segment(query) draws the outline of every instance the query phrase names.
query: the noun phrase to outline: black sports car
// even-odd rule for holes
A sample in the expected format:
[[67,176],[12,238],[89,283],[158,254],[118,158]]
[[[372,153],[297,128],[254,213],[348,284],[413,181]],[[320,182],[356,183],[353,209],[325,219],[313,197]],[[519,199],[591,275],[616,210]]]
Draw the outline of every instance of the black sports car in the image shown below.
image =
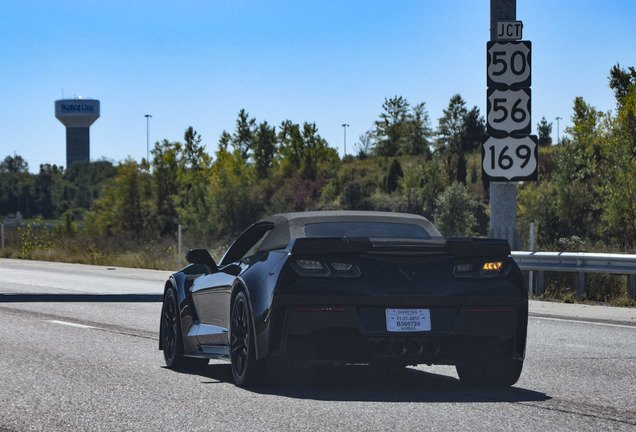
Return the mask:
[[159,348],[163,350],[167,367],[176,369],[204,367],[210,359],[229,358],[235,383],[241,387],[263,382],[275,371],[293,364],[370,364],[400,366],[423,364],[455,365],[461,382],[468,385],[510,386],[517,381],[521,373],[526,343],[528,304],[521,272],[510,256],[510,248],[506,240],[455,238],[446,238],[424,217],[407,214],[351,211],[322,211],[274,215],[260,220],[245,230],[229,248],[218,266],[205,249],[190,250],[185,256],[191,264],[171,276],[166,284],[161,319]]

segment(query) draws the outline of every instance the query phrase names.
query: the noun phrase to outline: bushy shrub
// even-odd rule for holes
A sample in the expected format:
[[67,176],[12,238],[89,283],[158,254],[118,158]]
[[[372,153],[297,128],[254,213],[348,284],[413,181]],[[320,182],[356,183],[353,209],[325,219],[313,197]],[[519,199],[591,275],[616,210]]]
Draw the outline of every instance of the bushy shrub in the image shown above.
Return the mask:
[[475,215],[476,210],[480,204],[471,199],[468,194],[465,186],[459,183],[455,183],[446,190],[436,201],[436,210],[434,216],[434,222],[443,235],[448,236],[470,237],[476,234],[475,230],[477,222]]

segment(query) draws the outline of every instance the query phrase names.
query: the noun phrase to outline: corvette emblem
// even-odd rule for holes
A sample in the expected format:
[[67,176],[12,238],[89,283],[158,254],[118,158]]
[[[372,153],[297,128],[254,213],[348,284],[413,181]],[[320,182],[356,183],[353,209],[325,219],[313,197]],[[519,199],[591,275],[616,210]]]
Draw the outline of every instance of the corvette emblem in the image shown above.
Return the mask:
[[398,270],[408,281],[412,281],[418,273],[418,269],[415,267],[398,266]]

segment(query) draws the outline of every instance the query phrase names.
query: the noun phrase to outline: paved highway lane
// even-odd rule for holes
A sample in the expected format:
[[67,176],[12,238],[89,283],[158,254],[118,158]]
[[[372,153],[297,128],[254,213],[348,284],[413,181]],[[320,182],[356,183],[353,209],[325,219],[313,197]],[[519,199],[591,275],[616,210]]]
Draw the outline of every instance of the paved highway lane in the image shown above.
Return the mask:
[[156,349],[160,305],[159,301],[166,272],[0,260],[0,431],[125,430],[405,430],[409,429],[458,430],[511,430],[521,427],[524,431],[569,430],[634,430],[636,426],[636,326],[628,319],[590,323],[580,313],[573,319],[549,317],[545,311],[531,318],[526,365],[519,383],[511,389],[466,389],[460,385],[453,368],[440,366],[399,369],[377,369],[360,366],[322,371],[315,384],[300,388],[238,389],[232,383],[228,364],[214,361],[200,374],[176,373],[163,367],[162,353]]

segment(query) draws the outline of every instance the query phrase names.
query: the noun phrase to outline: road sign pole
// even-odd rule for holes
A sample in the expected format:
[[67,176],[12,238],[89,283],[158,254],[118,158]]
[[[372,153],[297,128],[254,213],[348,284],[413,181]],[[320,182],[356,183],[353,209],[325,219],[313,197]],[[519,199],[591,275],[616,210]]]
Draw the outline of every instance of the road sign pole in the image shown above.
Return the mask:
[[490,0],[490,40],[493,41],[497,40],[496,30],[497,32],[497,21],[516,21],[516,0]]
[[[512,250],[521,250],[521,241],[519,233],[516,226],[516,192],[517,182],[511,182],[503,183],[493,182],[490,185],[490,223],[489,238],[503,238],[509,241]],[[496,41],[497,21],[516,21],[516,0],[490,0],[490,29],[491,41]]]

